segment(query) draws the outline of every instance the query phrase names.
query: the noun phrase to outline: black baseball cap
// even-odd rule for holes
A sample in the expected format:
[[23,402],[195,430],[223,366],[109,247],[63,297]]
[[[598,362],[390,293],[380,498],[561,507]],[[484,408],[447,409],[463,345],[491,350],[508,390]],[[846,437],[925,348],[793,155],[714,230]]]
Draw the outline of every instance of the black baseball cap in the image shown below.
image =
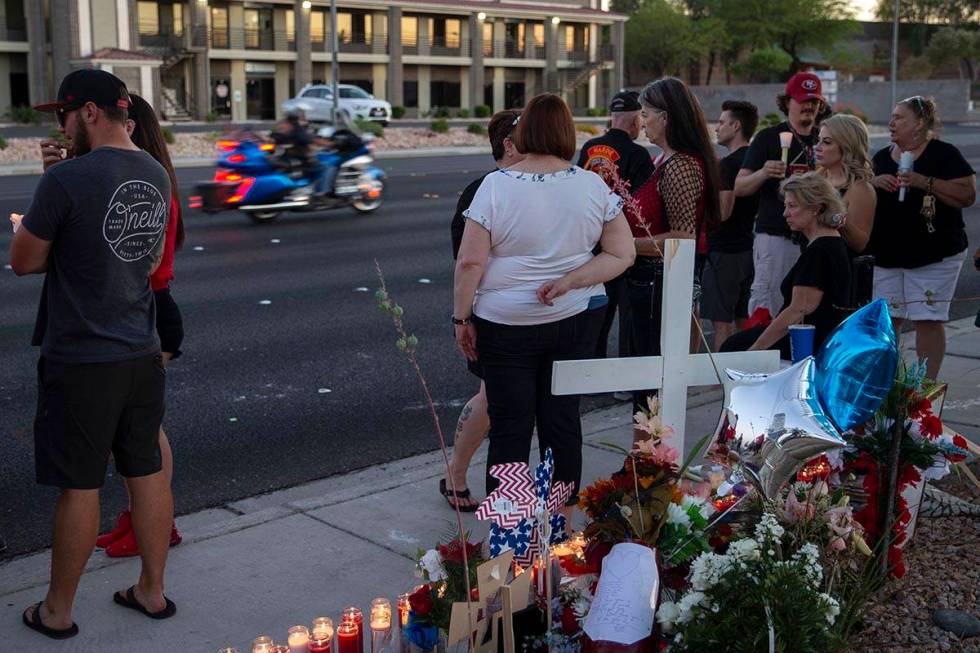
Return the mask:
[[611,101],[609,107],[611,112],[625,112],[640,111],[641,107],[639,100],[639,93],[635,91],[621,91],[614,96]]
[[36,111],[53,112],[68,108],[79,108],[91,101],[99,107],[116,107],[126,109],[132,105],[125,83],[114,75],[104,70],[92,69],[78,69],[65,76],[59,87],[56,101],[35,106]]

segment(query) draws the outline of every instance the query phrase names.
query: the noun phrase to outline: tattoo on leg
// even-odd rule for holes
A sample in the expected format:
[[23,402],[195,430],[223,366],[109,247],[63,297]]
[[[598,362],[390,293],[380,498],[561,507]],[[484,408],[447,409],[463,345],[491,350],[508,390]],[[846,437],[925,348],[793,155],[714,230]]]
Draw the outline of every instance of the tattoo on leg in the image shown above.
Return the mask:
[[454,436],[454,444],[459,439],[466,422],[471,415],[473,408],[468,404],[464,406],[464,407],[458,419],[457,426]]

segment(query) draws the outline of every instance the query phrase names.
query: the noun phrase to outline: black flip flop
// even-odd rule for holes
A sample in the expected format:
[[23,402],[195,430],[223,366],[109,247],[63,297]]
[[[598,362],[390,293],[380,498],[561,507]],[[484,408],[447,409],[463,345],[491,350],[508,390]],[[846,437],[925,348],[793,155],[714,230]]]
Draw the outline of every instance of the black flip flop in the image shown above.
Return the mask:
[[166,605],[164,609],[157,612],[150,612],[135,597],[134,587],[130,587],[125,593],[118,591],[114,594],[113,599],[115,603],[121,606],[135,610],[152,619],[159,620],[170,618],[176,614],[177,610],[176,606],[169,598],[165,597]]
[[43,601],[29,608],[31,615],[29,619],[26,611],[22,616],[24,624],[29,628],[52,639],[59,640],[67,639],[76,636],[79,632],[78,626],[73,623],[68,629],[54,629],[47,626],[43,623],[40,612]]
[[469,489],[455,492],[447,488],[446,479],[441,479],[439,485],[440,492],[445,498],[450,507],[458,508],[459,512],[474,512],[479,508],[479,504],[469,504],[465,505],[455,504],[449,499],[467,500],[471,499],[471,493]]

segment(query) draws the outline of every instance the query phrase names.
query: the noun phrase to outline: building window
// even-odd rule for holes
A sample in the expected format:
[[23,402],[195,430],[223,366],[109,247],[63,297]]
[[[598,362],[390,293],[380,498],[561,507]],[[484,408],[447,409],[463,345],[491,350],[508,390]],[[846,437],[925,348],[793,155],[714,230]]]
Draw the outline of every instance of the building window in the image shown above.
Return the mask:
[[430,86],[431,102],[432,106],[443,107],[459,107],[461,103],[461,85],[459,82],[439,81],[431,81]]
[[536,48],[541,48],[545,47],[544,24],[542,23],[535,23],[533,26],[533,34],[534,44]]
[[295,11],[289,8],[285,13],[286,38],[289,43],[293,43],[296,39]]
[[182,36],[184,32],[183,11],[183,4],[179,3],[175,3],[171,5],[172,13],[173,34],[176,36]]
[[157,2],[141,1],[137,3],[138,31],[139,35],[160,35],[159,12]]
[[483,50],[484,56],[493,56],[494,52],[493,37],[493,22],[484,22],[482,27],[483,35]]
[[418,107],[418,84],[417,80],[403,80],[403,94],[404,106],[409,107]]
[[259,10],[251,9],[245,9],[244,14],[245,48],[258,48],[260,41],[260,29]]
[[429,28],[432,45],[436,47],[451,48],[459,48],[461,41],[461,22],[457,19],[429,19]]
[[349,13],[337,13],[337,23],[338,43],[343,44],[351,43],[353,36],[353,16]]
[[325,29],[326,21],[325,11],[312,11],[310,19],[310,36],[312,42],[321,44],[325,42],[326,27]]
[[402,45],[405,46],[413,47],[418,45],[418,17],[405,17],[401,17]]
[[227,7],[211,7],[211,46],[215,48],[229,48],[229,30],[228,11]]

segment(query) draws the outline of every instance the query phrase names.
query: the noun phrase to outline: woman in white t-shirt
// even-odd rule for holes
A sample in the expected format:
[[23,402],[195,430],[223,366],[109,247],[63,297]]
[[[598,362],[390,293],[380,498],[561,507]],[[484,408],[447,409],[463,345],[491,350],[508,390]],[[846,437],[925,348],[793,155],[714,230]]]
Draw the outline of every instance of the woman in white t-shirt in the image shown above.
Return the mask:
[[[490,427],[487,469],[498,463],[528,462],[533,428],[537,425],[540,452],[551,447],[555,461],[555,479],[573,483],[577,492],[582,465],[579,397],[550,394],[553,361],[588,358],[594,352],[607,301],[602,283],[622,274],[632,263],[636,252],[619,196],[611,192],[600,176],[570,164],[575,148],[575,129],[570,109],[559,96],[544,93],[529,101],[512,136],[516,147],[527,156],[520,164],[488,174],[463,217],[467,218],[455,272],[453,319],[459,348],[468,360],[479,360],[484,370]],[[487,493],[499,483],[487,475]],[[603,252],[593,257],[592,251],[600,243]]]

